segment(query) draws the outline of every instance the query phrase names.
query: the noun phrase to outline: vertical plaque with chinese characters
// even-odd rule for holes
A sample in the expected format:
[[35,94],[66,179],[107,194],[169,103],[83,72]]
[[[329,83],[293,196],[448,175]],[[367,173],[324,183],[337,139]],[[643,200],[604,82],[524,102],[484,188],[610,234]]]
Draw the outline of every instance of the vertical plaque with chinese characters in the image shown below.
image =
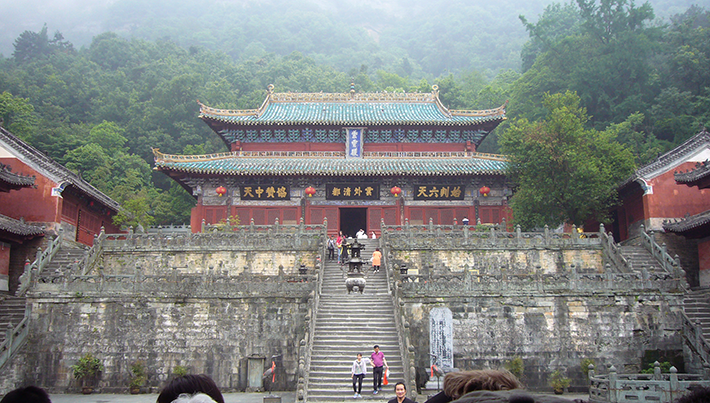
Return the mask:
[[241,200],[290,200],[290,190],[288,185],[244,185],[240,187]]
[[363,158],[363,139],[364,137],[363,132],[364,132],[363,128],[346,128],[346,158]]
[[450,308],[443,308],[433,308],[430,313],[430,351],[431,363],[436,365],[440,368],[454,368],[453,355],[453,324],[452,313]]

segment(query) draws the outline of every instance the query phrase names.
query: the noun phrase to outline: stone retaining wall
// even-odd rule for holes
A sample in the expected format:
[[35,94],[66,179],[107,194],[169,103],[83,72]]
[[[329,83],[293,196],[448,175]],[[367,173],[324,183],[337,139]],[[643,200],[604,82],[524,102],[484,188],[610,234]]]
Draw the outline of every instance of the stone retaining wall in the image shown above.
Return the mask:
[[[178,365],[188,367],[191,373],[207,373],[224,391],[243,390],[247,387],[247,357],[254,355],[267,357],[280,354],[276,388],[280,390],[293,390],[296,386],[300,342],[305,336],[309,299],[312,295],[312,283],[290,283],[273,280],[265,283],[249,282],[231,285],[233,297],[219,290],[213,293],[206,291],[208,287],[196,286],[204,292],[182,294],[161,289],[151,292],[145,290],[122,293],[104,289],[101,293],[109,296],[102,297],[93,292],[71,291],[90,287],[70,287],[65,291],[50,291],[46,285],[29,299],[32,309],[32,318],[28,343],[13,363],[14,383],[34,383],[57,393],[77,390],[78,384],[72,378],[70,368],[83,354],[90,352],[101,359],[105,367],[99,387],[102,392],[127,392],[130,364],[139,359],[147,364],[148,388],[157,391],[167,382],[174,367]],[[189,284],[196,285],[199,280],[182,278]]]

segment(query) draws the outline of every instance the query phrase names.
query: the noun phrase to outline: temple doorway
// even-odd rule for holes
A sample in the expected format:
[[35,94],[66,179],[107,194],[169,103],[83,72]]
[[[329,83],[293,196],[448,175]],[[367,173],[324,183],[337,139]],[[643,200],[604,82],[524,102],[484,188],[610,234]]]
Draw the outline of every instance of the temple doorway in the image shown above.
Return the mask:
[[367,208],[340,208],[340,229],[347,237],[355,237],[356,234],[361,228],[367,232]]

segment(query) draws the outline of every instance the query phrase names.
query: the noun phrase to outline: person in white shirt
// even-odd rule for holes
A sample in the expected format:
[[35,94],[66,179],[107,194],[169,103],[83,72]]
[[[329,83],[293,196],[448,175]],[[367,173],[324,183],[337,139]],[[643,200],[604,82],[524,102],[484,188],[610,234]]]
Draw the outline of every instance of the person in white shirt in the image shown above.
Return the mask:
[[366,370],[367,366],[365,362],[362,358],[362,354],[358,353],[357,358],[353,363],[352,367],[351,376],[353,382],[354,398],[362,398],[361,394],[362,384],[364,378],[366,374]]

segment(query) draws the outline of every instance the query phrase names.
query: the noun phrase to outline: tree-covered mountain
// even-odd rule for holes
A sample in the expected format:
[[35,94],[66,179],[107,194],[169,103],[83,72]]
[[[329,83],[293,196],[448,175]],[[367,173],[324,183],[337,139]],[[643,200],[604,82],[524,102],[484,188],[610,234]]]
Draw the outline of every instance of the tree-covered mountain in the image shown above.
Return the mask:
[[[125,39],[169,40],[185,48],[195,46],[225,53],[237,62],[268,54],[287,55],[295,51],[350,74],[364,65],[371,71],[383,69],[416,79],[424,77],[430,79],[444,73],[471,70],[482,72],[490,79],[499,71],[509,69],[520,70],[520,52],[527,39],[525,28],[518,22],[518,14],[534,21],[552,1],[548,0],[504,0],[494,3],[481,0],[375,1],[319,0],[206,0],[199,2],[180,0],[154,0],[149,2],[136,0],[27,0],[20,3],[6,4],[0,14],[0,50],[6,57],[12,54],[14,39],[24,31],[39,31],[44,24],[60,32],[78,48],[89,45],[93,37],[107,31],[114,32]],[[658,16],[664,17],[684,11],[694,0],[652,0]]]

